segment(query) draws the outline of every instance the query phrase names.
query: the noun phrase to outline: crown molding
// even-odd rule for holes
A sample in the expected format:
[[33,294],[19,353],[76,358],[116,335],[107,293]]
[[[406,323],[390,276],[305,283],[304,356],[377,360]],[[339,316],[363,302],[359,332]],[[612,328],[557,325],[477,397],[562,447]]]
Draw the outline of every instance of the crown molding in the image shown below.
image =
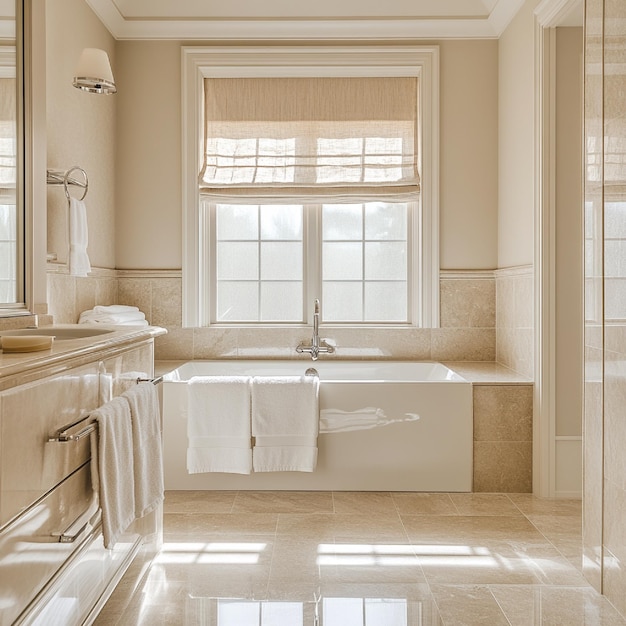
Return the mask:
[[497,0],[488,16],[482,17],[447,17],[371,19],[283,19],[279,20],[251,19],[197,19],[193,20],[152,18],[148,19],[126,19],[120,12],[113,0],[86,0],[89,5],[116,40],[157,39],[234,41],[293,40],[325,41],[357,39],[366,40],[476,38],[498,38],[526,0]]
[[534,13],[540,26],[545,27],[555,27],[559,26],[563,19],[576,10],[580,9],[582,15],[582,0],[542,0],[535,10]]

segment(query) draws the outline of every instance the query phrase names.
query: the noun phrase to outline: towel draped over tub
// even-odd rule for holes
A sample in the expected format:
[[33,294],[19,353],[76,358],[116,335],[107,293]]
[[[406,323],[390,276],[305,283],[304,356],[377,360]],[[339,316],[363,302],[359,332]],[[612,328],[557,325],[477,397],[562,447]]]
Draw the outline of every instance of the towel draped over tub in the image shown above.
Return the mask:
[[187,432],[188,436],[187,465],[188,473],[217,472],[248,474],[252,472],[295,471],[312,472],[317,464],[317,438],[319,431],[319,381],[317,377],[295,376],[195,376],[189,380],[187,388]]

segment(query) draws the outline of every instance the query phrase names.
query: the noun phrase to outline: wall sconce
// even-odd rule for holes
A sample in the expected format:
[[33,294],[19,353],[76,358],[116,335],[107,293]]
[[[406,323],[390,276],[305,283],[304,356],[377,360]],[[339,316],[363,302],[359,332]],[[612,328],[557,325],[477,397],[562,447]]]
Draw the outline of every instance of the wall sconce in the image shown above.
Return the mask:
[[113,76],[109,59],[106,51],[94,48],[85,48],[81,53],[72,86],[91,93],[108,94],[113,94],[117,91]]

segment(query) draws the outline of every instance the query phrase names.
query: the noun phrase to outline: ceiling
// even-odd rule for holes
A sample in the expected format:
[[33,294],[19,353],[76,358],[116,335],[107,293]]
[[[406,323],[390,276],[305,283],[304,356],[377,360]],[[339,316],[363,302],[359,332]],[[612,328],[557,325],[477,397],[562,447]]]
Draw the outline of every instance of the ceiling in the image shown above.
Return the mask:
[[[85,0],[116,39],[213,39],[217,40],[310,39],[327,39],[462,38],[494,38],[500,35],[524,3],[524,0],[383,0],[318,0],[311,2],[292,0],[225,0],[221,2],[202,0]],[[571,25],[581,22],[582,12],[568,10],[575,20]],[[568,7],[574,4],[582,4],[582,0],[567,0]]]

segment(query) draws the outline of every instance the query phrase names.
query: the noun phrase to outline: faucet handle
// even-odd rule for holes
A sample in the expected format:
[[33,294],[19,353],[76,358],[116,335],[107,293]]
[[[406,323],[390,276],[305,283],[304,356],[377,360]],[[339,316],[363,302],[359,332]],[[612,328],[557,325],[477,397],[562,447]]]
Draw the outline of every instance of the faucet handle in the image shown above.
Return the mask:
[[314,301],[314,314],[319,314],[320,312],[320,303],[319,299],[316,298]]

